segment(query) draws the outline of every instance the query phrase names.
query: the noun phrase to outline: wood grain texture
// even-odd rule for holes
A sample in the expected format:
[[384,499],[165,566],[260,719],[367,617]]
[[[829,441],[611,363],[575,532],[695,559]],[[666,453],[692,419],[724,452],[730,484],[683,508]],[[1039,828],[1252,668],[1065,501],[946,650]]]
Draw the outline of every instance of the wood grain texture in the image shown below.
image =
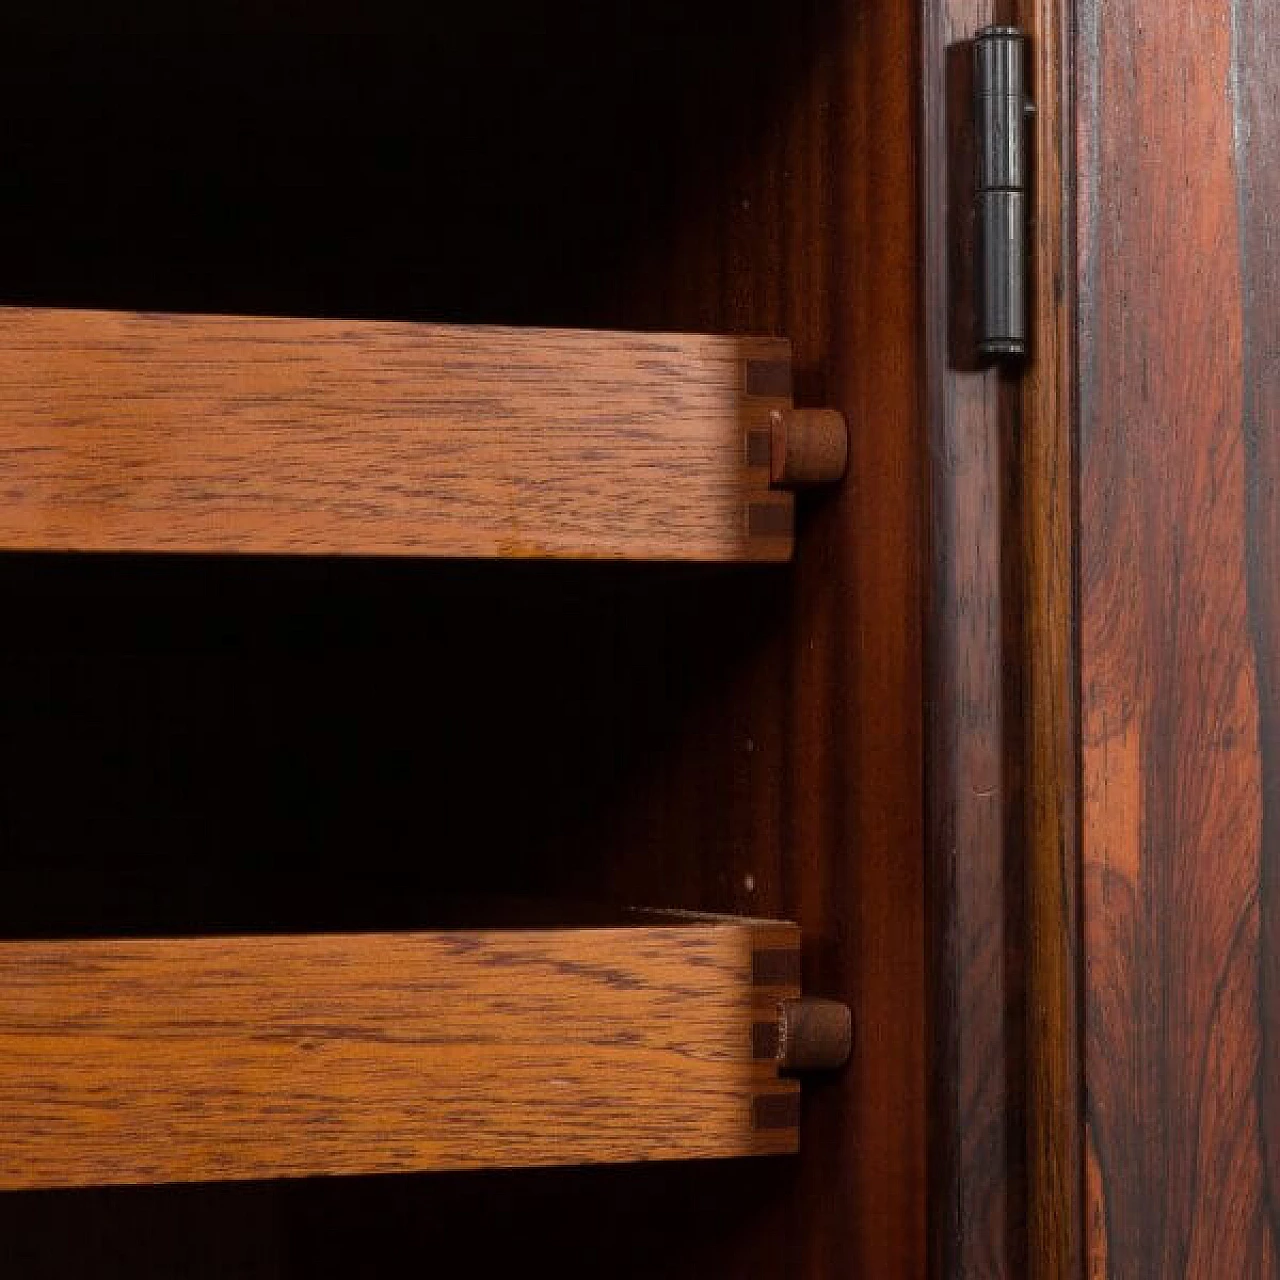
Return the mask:
[[[799,495],[796,560],[773,611],[758,618],[738,663],[707,691],[673,758],[631,793],[625,824],[630,852],[607,869],[612,885],[634,901],[678,890],[692,901],[798,919],[805,931],[805,991],[848,1002],[857,1020],[852,1060],[835,1080],[806,1090],[799,1164],[756,1162],[715,1198],[716,1212],[650,1269],[687,1276],[890,1277],[920,1280],[926,1275],[926,963],[922,733],[923,422],[921,204],[919,57],[922,8],[896,0],[753,0],[732,7],[732,57],[698,87],[689,117],[700,125],[685,141],[691,182],[664,241],[645,224],[640,257],[616,297],[630,323],[785,334],[793,341],[797,402],[844,411],[850,427],[848,477],[831,493]],[[768,66],[756,93],[740,93],[743,66]]]
[[797,1149],[798,1083],[779,1078],[774,1059],[753,1057],[752,1027],[797,993],[799,932],[789,927],[727,924],[521,932],[4,944],[0,953],[0,1188],[60,1187],[781,1154]]
[[786,341],[469,327],[0,309],[0,546],[7,550],[156,551],[746,561],[787,559],[792,549],[792,499],[769,489],[769,466],[750,466],[745,442],[752,430],[769,430],[770,412],[790,403],[790,355]]
[[[858,1030],[848,1070],[805,1091],[801,1158],[0,1196],[0,1232],[22,1275],[342,1277],[401,1269],[406,1258],[454,1257],[461,1238],[479,1275],[537,1268],[580,1277],[925,1277],[925,955],[921,785],[921,471],[919,41],[922,7],[893,0],[655,0],[637,8],[570,0],[539,8],[499,4],[431,11],[427,35],[382,41],[191,42],[155,58],[148,41],[48,51],[14,39],[3,46],[6,290],[33,303],[786,335],[794,343],[797,403],[842,408],[851,423],[849,478],[835,493],[800,496],[794,569],[744,574],[593,565],[17,560],[3,576],[22,651],[8,666],[5,838],[23,890],[4,899],[9,931],[226,929],[414,927],[434,892],[503,890],[802,918],[807,989],[854,1005]],[[341,863],[352,846],[370,850],[361,877],[314,875],[319,855]],[[448,856],[423,856],[422,812]],[[84,207],[97,210],[99,236],[81,235]],[[743,93],[743,67],[767,69]],[[71,776],[84,802],[63,804]]]
[[846,474],[848,462],[848,427],[843,415],[833,410],[781,410],[772,414],[771,473],[773,485],[784,488],[837,484]]
[[1024,786],[1027,1055],[1027,1273],[1031,1280],[1077,1280],[1081,1276],[1083,1220],[1080,1016],[1078,697],[1074,589],[1076,376],[1075,121],[1072,31],[1075,10],[1067,0],[1028,0],[1019,16],[1029,36],[1029,87],[1036,106],[1032,152],[1032,350],[1023,385],[1020,422],[1014,437],[1019,485],[1020,647],[1010,657],[1021,669]]
[[[839,407],[851,423],[847,481],[803,528],[792,616],[788,684],[786,915],[806,928],[806,989],[849,1002],[857,1019],[853,1058],[838,1086],[806,1099],[801,1185],[793,1229],[802,1241],[805,1278],[890,1276],[914,1280],[927,1274],[927,955],[924,818],[922,581],[925,570],[922,459],[927,456],[922,348],[921,203],[920,7],[888,0],[843,0],[817,7],[830,25],[810,23],[807,54],[816,69],[795,109],[802,161],[792,167],[784,150],[774,181],[791,190],[800,213],[785,243],[801,274],[782,277],[777,287],[798,294],[797,317],[785,328],[813,381],[808,403]],[[795,1274],[785,1256],[773,1274]]]
[[1017,587],[1008,580],[1012,534],[1010,437],[1018,396],[997,370],[978,361],[972,328],[974,277],[972,38],[984,25],[1013,18],[1007,7],[984,0],[952,0],[923,8],[924,313],[927,455],[925,834],[930,887],[931,995],[930,1270],[937,1277],[1019,1278],[1025,1274],[1024,1094],[1020,835],[1012,818],[1020,813],[1016,733],[1019,697],[1016,663],[1006,663],[1007,640],[1016,612]]
[[1086,1273],[1111,1280],[1280,1276],[1277,1166],[1276,836],[1277,510],[1276,286],[1280,273],[1276,235],[1280,30],[1274,6],[1226,0],[1196,0],[1171,8],[1151,0],[1085,1],[1078,26],[1081,393],[1079,530],[1087,1257]]
[[1259,970],[1256,1005],[1260,1039],[1258,1124],[1265,1165],[1265,1189],[1260,1210],[1267,1245],[1266,1264],[1280,1273],[1280,795],[1276,792],[1280,770],[1280,346],[1280,114],[1280,20],[1272,7],[1254,0],[1238,0],[1233,10],[1233,96],[1236,185],[1243,292],[1243,428],[1246,464],[1246,585],[1250,640],[1256,671],[1258,706],[1258,751],[1262,782],[1260,799]]

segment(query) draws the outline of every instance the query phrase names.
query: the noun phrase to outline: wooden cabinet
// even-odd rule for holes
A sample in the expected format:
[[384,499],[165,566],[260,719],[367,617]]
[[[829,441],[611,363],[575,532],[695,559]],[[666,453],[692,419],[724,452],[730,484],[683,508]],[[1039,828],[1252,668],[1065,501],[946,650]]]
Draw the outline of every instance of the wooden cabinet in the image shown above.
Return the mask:
[[[719,1274],[920,1274],[925,1244],[925,977],[922,824],[916,15],[897,6],[743,4],[608,6],[559,1],[461,10],[243,9],[235,37],[190,30],[146,37],[13,38],[3,53],[4,413],[3,903],[7,1160],[25,1139],[25,1185],[199,1178],[199,1183],[7,1192],[0,1200],[5,1274],[351,1275],[463,1256],[482,1275],[519,1265],[582,1275]],[[851,1066],[805,1091],[777,1073],[778,1003],[803,990],[858,1010]],[[790,408],[839,410],[851,425],[845,484],[797,494],[771,486],[774,416]],[[440,1016],[458,1083],[418,1081],[457,1121],[448,1160],[419,1158],[429,1112],[413,1109],[414,1053]],[[593,921],[598,906],[794,921],[784,970],[756,970],[755,925],[685,921],[616,930]],[[485,997],[522,1046],[461,1052],[449,1010],[477,1018],[487,949],[506,955],[512,984]],[[500,1114],[524,1153],[485,1153],[482,1088],[506,1053],[527,1075]],[[268,1176],[472,1164],[572,1164],[600,1157],[629,1165],[290,1179]],[[628,1131],[609,1108],[622,1080],[635,1084]],[[804,1157],[673,1161],[797,1147]]]
[[[6,1276],[351,1276],[457,1258],[480,1275],[532,1267],[569,1275],[1264,1280],[1278,1273],[1273,773],[1275,632],[1274,20],[1262,4],[840,0],[502,4],[445,12],[327,2],[175,16],[125,6],[115,36],[12,36],[0,51],[0,591],[0,851],[0,1186],[0,1266]],[[1030,76],[1030,354],[1020,365],[976,358],[972,36],[996,21],[1026,30]],[[845,1070],[798,1085],[778,1067],[800,994],[849,1006],[855,1035]],[[781,488],[789,432],[816,430],[832,486]]]

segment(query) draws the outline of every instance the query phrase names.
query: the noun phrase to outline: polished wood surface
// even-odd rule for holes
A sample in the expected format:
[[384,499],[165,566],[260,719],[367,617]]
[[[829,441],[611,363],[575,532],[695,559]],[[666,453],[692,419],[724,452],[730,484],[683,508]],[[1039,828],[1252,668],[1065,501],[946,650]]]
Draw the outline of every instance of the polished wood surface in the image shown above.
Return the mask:
[[746,442],[770,429],[770,413],[790,405],[790,355],[785,341],[466,327],[0,308],[0,547],[7,550],[277,553],[742,561],[787,559],[792,547],[792,499],[770,491],[769,460],[752,465]]
[[926,962],[922,750],[922,413],[918,46],[921,18],[916,6],[885,0],[841,0],[812,6],[791,59],[812,69],[790,108],[790,139],[772,163],[773,183],[793,188],[794,220],[783,227],[790,261],[818,276],[819,289],[794,274],[787,331],[815,390],[802,402],[842,408],[851,424],[848,479],[801,529],[784,704],[791,729],[786,750],[784,900],[806,930],[806,990],[843,999],[856,1011],[852,1064],[837,1084],[806,1099],[800,1186],[787,1227],[804,1257],[798,1273],[784,1254],[773,1272],[815,1279],[880,1275],[915,1280],[926,1274]]
[[780,1012],[776,1050],[780,1067],[787,1072],[834,1072],[846,1065],[852,1051],[853,1035],[852,1010],[840,1002],[810,998],[783,1002]]
[[1033,145],[1032,350],[1023,385],[1019,422],[1011,438],[1019,494],[1014,532],[1021,623],[1007,643],[1007,660],[1020,670],[1025,868],[1027,1265],[1028,1280],[1079,1280],[1082,1273],[1082,1113],[1080,1058],[1079,777],[1078,701],[1074,582],[1076,398],[1075,115],[1072,36],[1075,6],[1065,0],[1031,0],[1020,14],[1029,35],[1029,88],[1036,107]]
[[[855,1011],[854,1055],[843,1076],[806,1096],[799,1176],[786,1220],[761,1220],[754,1238],[777,1238],[757,1276],[924,1278],[926,1272],[926,960],[922,748],[922,459],[925,454],[921,365],[920,180],[917,6],[885,0],[840,0],[787,8],[789,67],[805,69],[795,88],[753,209],[769,208],[771,190],[786,191],[788,215],[775,230],[786,247],[785,267],[767,279],[785,297],[782,330],[793,338],[802,402],[842,409],[850,424],[848,478],[832,495],[802,505],[781,707],[789,728],[784,748],[781,899],[806,930],[806,991],[845,1000]],[[749,1257],[738,1274],[752,1275]]]
[[0,1188],[63,1187],[782,1154],[797,1149],[798,1085],[778,1077],[776,1058],[753,1049],[753,1028],[778,1023],[778,1004],[799,994],[799,934],[786,926],[693,924],[685,926],[519,932],[3,944],[0,954]]
[[1280,1274],[1280,807],[1280,579],[1280,372],[1275,355],[1280,323],[1280,57],[1280,19],[1273,8],[1255,0],[1245,0],[1235,8],[1233,104],[1236,187],[1241,233],[1239,243],[1243,284],[1243,435],[1246,463],[1246,575],[1250,645],[1256,672],[1260,824],[1258,840],[1258,985],[1252,1009],[1258,1033],[1244,1042],[1259,1049],[1257,1133],[1252,1142],[1262,1145],[1266,1189],[1261,1195],[1254,1228],[1267,1239],[1262,1254],[1271,1274]]
[[[642,253],[616,295],[631,324],[787,334],[793,345],[798,403],[840,409],[850,425],[848,476],[834,491],[798,494],[797,553],[784,590],[750,618],[751,641],[719,680],[708,682],[673,759],[634,780],[624,821],[631,850],[608,871],[614,889],[634,901],[674,892],[710,907],[796,918],[805,930],[805,991],[844,1000],[856,1013],[853,1054],[846,1072],[806,1091],[800,1162],[758,1162],[715,1192],[716,1214],[650,1267],[686,1276],[883,1276],[920,1280],[926,1275],[926,965],[922,732],[922,414],[920,216],[919,8],[892,0],[756,0],[733,4],[727,62],[707,52],[689,115],[700,127],[656,168],[667,172],[687,159],[692,179],[663,242],[641,235]],[[739,92],[742,66],[768,66],[756,93]]]
[[845,477],[848,464],[848,426],[842,414],[833,410],[793,410],[774,410],[771,416],[771,478],[775,486],[789,488],[836,484]]
[[973,322],[974,272],[972,37],[982,26],[1012,16],[988,0],[951,0],[924,8],[922,84],[924,154],[924,314],[927,441],[926,752],[925,838],[930,888],[931,983],[930,1242],[932,1276],[1021,1280],[1026,1268],[1021,843],[1015,820],[1021,803],[1016,728],[1019,694],[1016,665],[1007,661],[1006,640],[1016,622],[1016,586],[1010,582],[1011,555],[1018,551],[1011,518],[1012,462],[1007,446],[1017,406],[1016,386],[978,358]]
[[1280,28],[1272,5],[1199,0],[1172,7],[1150,0],[1084,1],[1078,28],[1081,395],[1079,553],[1081,701],[1087,1276],[1269,1279],[1280,1274],[1277,948],[1277,717],[1280,452],[1275,350],[1280,259],[1275,226],[1280,158]]

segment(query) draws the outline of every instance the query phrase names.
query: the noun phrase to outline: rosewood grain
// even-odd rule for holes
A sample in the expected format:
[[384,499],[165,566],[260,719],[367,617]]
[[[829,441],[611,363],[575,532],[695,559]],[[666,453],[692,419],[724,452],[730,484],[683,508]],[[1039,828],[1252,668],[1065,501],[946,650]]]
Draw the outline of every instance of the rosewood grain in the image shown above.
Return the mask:
[[64,1187],[783,1154],[797,1149],[798,1087],[754,1056],[753,1028],[760,1016],[799,993],[784,977],[794,966],[767,961],[797,954],[799,931],[787,926],[724,923],[648,929],[0,944],[0,1188]]
[[1080,1280],[1083,1254],[1080,992],[1078,697],[1074,579],[1076,382],[1075,113],[1072,44],[1074,6],[1067,0],[1028,0],[1019,16],[1028,33],[1029,89],[1036,105],[1032,151],[1032,348],[1023,383],[1020,418],[1013,443],[1020,500],[1013,547],[1022,616],[1007,663],[1020,670],[1022,692],[1022,746],[1025,870],[1027,1273],[1031,1280]]
[[1275,359],[1280,258],[1276,237],[1280,31],[1274,8],[1246,0],[1195,0],[1172,7],[1154,0],[1083,1],[1077,33],[1081,381],[1079,562],[1080,614],[1087,1273],[1090,1277],[1270,1280],[1280,1274],[1277,1078],[1276,926],[1277,666],[1280,656],[1276,606],[1280,410]]
[[1280,54],[1276,41],[1280,23],[1272,7],[1254,0],[1238,0],[1233,10],[1233,100],[1236,186],[1243,284],[1242,415],[1246,473],[1246,587],[1250,640],[1257,681],[1259,766],[1261,772],[1259,898],[1260,922],[1257,1008],[1260,1036],[1258,1125],[1265,1164],[1265,1196],[1259,1210],[1271,1248],[1271,1271],[1280,1271],[1280,1106],[1280,794],[1276,793],[1280,770],[1280,364],[1276,353],[1280,319]]
[[793,549],[790,496],[769,491],[769,466],[751,466],[743,440],[791,402],[779,371],[791,369],[787,342],[773,340],[394,324],[0,309],[0,547],[6,550],[600,558],[707,561],[784,561]]
[[984,0],[951,0],[925,8],[922,34],[924,347],[926,403],[926,753],[925,840],[930,889],[931,993],[930,1269],[933,1276],[1019,1280],[1025,1273],[1024,1084],[1021,958],[1022,903],[1016,818],[1020,801],[1014,733],[1018,716],[1016,668],[1006,663],[1010,619],[1016,616],[1016,592],[1009,581],[1010,461],[1006,448],[1016,407],[1015,392],[996,369],[978,362],[973,321],[974,270],[972,38],[983,26],[1012,17],[1003,6]]

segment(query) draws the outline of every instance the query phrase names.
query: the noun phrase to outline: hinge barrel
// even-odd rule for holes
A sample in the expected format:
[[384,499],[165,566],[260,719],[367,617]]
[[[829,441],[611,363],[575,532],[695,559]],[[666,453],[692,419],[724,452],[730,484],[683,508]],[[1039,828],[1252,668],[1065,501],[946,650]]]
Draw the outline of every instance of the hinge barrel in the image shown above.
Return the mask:
[[1028,212],[1027,120],[1030,108],[1026,92],[1025,37],[1016,27],[1000,26],[982,29],[974,43],[978,247],[980,264],[977,286],[979,351],[993,357],[1026,355],[1028,345],[1027,262]]

